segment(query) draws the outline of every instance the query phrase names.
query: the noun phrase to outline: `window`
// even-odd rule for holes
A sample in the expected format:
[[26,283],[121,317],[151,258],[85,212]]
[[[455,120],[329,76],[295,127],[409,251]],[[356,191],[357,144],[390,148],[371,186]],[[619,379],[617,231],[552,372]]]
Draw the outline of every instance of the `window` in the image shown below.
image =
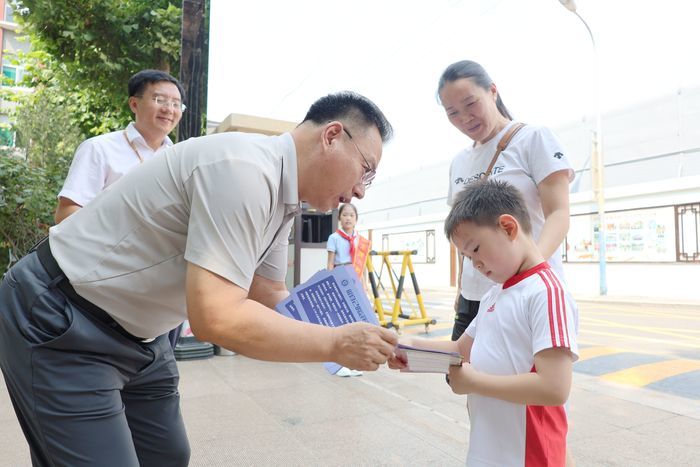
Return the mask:
[[4,78],[3,83],[7,82],[11,82],[13,85],[16,81],[17,72],[16,67],[9,65],[2,64],[2,74]]
[[677,233],[676,237],[677,253],[677,261],[688,262],[700,262],[699,234],[700,214],[700,203],[683,205],[676,206],[676,225]]
[[10,146],[10,147],[14,146],[14,132],[10,128],[0,127],[0,146]]
[[[420,263],[434,264],[436,262],[435,253],[435,230],[428,230],[382,234],[382,247],[383,251],[416,251],[415,255],[412,260],[413,264]],[[391,262],[401,263],[403,259],[400,255],[391,258]]]
[[[605,226],[606,260],[614,262],[675,262],[677,258],[674,231],[674,208],[671,206],[612,212],[605,213]],[[599,247],[599,222],[597,214],[572,215],[565,245],[566,249],[565,260],[569,262],[597,262]]]
[[2,86],[15,86],[22,80],[24,71],[22,67],[19,67],[8,63],[7,61],[3,60],[2,69]]
[[14,22],[13,15],[14,13],[13,8],[9,0],[6,0],[4,16],[4,20],[7,22]]

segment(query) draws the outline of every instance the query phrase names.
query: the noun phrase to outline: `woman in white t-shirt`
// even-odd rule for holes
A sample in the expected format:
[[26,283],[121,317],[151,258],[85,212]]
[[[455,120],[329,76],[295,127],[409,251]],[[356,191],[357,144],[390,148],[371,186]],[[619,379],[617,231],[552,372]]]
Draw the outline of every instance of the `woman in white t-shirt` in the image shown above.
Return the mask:
[[[560,248],[569,228],[569,184],[573,177],[573,171],[558,140],[548,128],[526,124],[514,135],[493,166],[490,177],[506,181],[518,188],[526,203],[533,225],[533,234],[543,255],[563,280],[563,273]],[[456,194],[468,184],[482,177],[490,164],[500,140],[515,123],[502,101],[496,86],[480,64],[465,60],[449,65],[440,78],[438,88],[438,99],[443,106],[450,122],[473,141],[472,145],[456,154],[451,164],[447,203],[451,205]],[[452,340],[457,340],[476,314],[481,297],[494,283],[473,269],[469,260],[462,262],[460,288],[455,307],[456,314]]]
[[[574,174],[561,145],[551,130],[540,126],[525,125],[514,135],[495,163],[489,176],[509,182],[521,192],[531,218],[534,237],[542,254],[564,282],[560,247],[569,229],[569,184],[573,179]],[[511,127],[516,124],[503,102],[496,86],[482,66],[476,62],[465,60],[450,64],[440,77],[437,93],[439,101],[444,108],[450,123],[473,141],[471,145],[457,154],[451,163],[447,202],[451,207],[456,194],[468,184],[484,176],[493,158],[498,144]],[[451,340],[457,340],[477,314],[481,298],[495,283],[476,271],[467,258],[462,258],[460,272],[460,289],[455,301],[455,321]],[[573,465],[573,461],[567,454],[567,465]]]

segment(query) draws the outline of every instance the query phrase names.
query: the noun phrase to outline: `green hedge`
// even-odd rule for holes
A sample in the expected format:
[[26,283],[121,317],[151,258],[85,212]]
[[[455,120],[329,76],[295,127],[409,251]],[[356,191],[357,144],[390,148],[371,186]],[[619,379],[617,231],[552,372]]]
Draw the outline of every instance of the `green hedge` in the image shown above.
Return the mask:
[[40,239],[47,234],[49,226],[53,224],[53,215],[56,205],[56,196],[62,185],[67,160],[47,167],[35,166],[23,158],[5,151],[0,154],[0,271],[4,272],[12,256],[17,259],[21,257]]

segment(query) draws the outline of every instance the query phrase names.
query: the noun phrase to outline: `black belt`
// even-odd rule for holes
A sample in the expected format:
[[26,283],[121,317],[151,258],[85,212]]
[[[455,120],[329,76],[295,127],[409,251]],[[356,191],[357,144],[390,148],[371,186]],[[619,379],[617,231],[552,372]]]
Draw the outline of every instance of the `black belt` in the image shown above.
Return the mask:
[[76,305],[90,317],[106,325],[123,336],[130,340],[141,344],[150,340],[137,337],[129,333],[104,310],[77,294],[58,264],[51,252],[48,236],[42,242],[37,245],[36,250],[37,255],[43,267],[46,271],[51,279],[62,278],[57,284],[57,286],[69,300]]

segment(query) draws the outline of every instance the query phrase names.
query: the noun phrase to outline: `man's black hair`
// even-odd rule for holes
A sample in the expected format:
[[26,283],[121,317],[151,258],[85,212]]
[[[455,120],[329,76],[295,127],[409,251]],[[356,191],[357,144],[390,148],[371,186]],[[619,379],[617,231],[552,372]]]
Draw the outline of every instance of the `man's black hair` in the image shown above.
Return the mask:
[[328,95],[319,99],[311,106],[302,122],[311,121],[318,124],[323,124],[335,120],[346,122],[351,128],[355,127],[365,129],[373,125],[379,130],[382,142],[387,142],[393,136],[393,128],[379,108],[370,99],[351,91],[344,91]]
[[128,97],[141,96],[145,91],[147,85],[160,82],[169,82],[176,85],[184,102],[185,94],[184,88],[178,80],[164,71],[151,69],[146,69],[136,73],[128,80]]

